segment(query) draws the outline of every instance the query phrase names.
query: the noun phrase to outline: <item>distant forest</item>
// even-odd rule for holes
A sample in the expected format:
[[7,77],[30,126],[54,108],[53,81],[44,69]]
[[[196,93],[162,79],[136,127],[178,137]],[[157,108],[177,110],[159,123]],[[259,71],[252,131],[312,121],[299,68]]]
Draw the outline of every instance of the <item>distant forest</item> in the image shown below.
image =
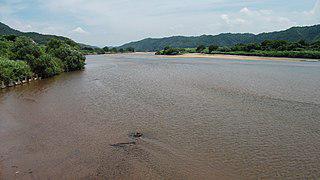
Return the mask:
[[235,44],[236,45],[229,47],[215,45],[211,45],[207,47],[203,45],[198,46],[197,48],[180,48],[166,47],[162,50],[156,52],[156,55],[178,55],[186,53],[195,53],[218,54],[240,55],[253,56],[279,57],[300,58],[320,59],[320,40],[312,43],[309,43],[303,40],[295,42],[291,42],[282,40],[266,40],[261,43]]
[[320,25],[313,25],[315,26],[297,27],[293,27],[289,29],[282,31],[266,33],[262,33],[257,35],[247,33],[245,34],[234,34],[228,33],[212,36],[214,35],[204,35],[196,37],[190,37],[178,36],[163,38],[156,39],[150,38],[135,42],[132,42],[119,47],[124,49],[128,47],[133,47],[137,51],[148,51],[153,52],[161,50],[168,46],[176,48],[195,48],[201,45],[203,45],[207,47],[211,45],[216,45],[222,47],[229,47],[234,46],[238,44],[261,43],[267,40],[284,40],[290,42],[297,42],[303,40],[308,43],[312,43],[320,40]]

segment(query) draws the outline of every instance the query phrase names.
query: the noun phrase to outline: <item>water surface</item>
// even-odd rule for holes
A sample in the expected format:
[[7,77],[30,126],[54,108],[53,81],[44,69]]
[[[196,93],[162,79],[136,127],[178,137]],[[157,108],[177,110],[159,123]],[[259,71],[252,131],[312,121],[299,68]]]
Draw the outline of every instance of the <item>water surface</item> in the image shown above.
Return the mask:
[[[0,174],[3,179],[42,179],[48,177],[55,179],[88,179],[92,178],[113,179],[253,179],[261,178],[274,179],[293,179],[320,178],[320,62],[254,61],[195,58],[165,58],[147,54],[88,56],[86,70],[72,73],[66,73],[60,76],[0,91]],[[143,137],[134,141],[130,136],[131,132],[143,132]],[[133,141],[137,143],[120,146],[110,146],[119,143],[127,143]]]

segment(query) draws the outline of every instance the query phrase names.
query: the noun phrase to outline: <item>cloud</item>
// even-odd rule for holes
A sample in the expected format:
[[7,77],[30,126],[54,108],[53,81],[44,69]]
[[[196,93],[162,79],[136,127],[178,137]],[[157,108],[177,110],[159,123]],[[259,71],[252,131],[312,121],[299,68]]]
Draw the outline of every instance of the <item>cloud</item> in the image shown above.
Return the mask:
[[268,31],[272,31],[285,29],[295,25],[308,25],[315,24],[320,22],[320,0],[312,0],[301,3],[301,0],[292,0],[289,4],[283,1],[275,0],[198,0],[135,0],[53,0],[0,0],[0,21],[7,23],[12,26],[21,30],[62,35],[67,36],[77,41],[94,45],[104,46],[107,45],[119,45],[130,41],[142,39],[148,37],[160,37],[178,35],[192,36],[206,34],[217,34],[225,32],[245,32],[258,33]]
[[80,27],[78,27],[72,30],[73,33],[84,34],[88,34],[88,32],[87,32]]
[[227,29],[233,32],[251,32],[247,30],[249,29],[255,33],[267,31],[281,30],[293,26],[294,26],[298,23],[293,20],[289,18],[281,16],[280,14],[268,9],[261,9],[253,10],[247,7],[243,7],[237,12],[222,15],[221,18],[225,23],[225,25]]
[[6,15],[11,15],[24,9],[27,7],[25,3],[23,3],[19,0],[13,0],[11,1],[5,0],[1,1],[0,2],[0,14],[1,16]]
[[222,13],[221,18],[225,23],[230,24],[230,20],[228,15],[224,14],[223,15]]
[[251,11],[246,7],[242,8],[240,11],[240,13],[243,13],[249,15],[251,14]]
[[239,17],[234,17],[236,18],[229,17],[229,15],[223,14],[222,16],[221,14],[221,18],[228,26],[232,27],[241,25],[245,25],[247,22],[247,20],[245,20]]
[[317,0],[317,1],[314,6],[312,10],[309,12],[314,15],[316,14],[320,14],[320,0]]

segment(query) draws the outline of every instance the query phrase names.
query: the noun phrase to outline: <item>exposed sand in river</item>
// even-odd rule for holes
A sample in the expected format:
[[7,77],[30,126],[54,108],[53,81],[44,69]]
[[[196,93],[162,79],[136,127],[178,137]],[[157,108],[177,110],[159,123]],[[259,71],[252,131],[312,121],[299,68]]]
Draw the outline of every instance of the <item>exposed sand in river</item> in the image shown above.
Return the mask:
[[273,57],[269,57],[251,56],[233,55],[215,54],[207,54],[193,53],[189,53],[189,54],[166,56],[164,57],[181,58],[208,58],[221,59],[225,59],[244,60],[274,60],[293,61],[306,61],[315,62],[320,61],[316,59],[312,59],[294,58],[289,58]]

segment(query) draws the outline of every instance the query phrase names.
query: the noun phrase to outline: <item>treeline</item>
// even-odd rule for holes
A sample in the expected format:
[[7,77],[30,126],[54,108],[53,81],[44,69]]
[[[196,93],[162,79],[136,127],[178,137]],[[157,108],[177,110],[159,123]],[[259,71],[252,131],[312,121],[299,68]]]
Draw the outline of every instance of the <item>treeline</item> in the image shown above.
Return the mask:
[[196,48],[176,48],[168,46],[167,45],[164,49],[164,50],[157,51],[155,54],[158,55],[179,55],[187,53],[194,53],[196,52]]
[[115,47],[107,47],[107,46],[103,48],[93,47],[85,47],[81,48],[81,51],[85,54],[87,55],[92,54],[107,54],[124,53],[131,53],[135,52],[135,49],[131,47],[125,48],[126,49],[120,48],[119,49]]
[[303,40],[296,42],[292,42],[280,40],[266,40],[261,43],[239,44],[229,47],[223,47],[215,45],[211,45],[208,47],[201,45],[196,48],[178,48],[166,47],[164,50],[156,52],[157,55],[175,55],[187,53],[197,53],[216,54],[220,54],[243,55],[256,56],[279,57],[302,58],[320,59],[320,40],[316,42],[312,43],[308,43]]
[[69,40],[65,40],[52,39],[45,45],[40,45],[36,43],[30,38],[22,36],[8,35],[4,36],[0,36],[0,82],[3,81],[6,85],[13,81],[16,81],[36,75],[43,78],[51,77],[61,73],[66,72],[84,69],[85,63],[85,57],[81,51],[79,45],[73,41]]

